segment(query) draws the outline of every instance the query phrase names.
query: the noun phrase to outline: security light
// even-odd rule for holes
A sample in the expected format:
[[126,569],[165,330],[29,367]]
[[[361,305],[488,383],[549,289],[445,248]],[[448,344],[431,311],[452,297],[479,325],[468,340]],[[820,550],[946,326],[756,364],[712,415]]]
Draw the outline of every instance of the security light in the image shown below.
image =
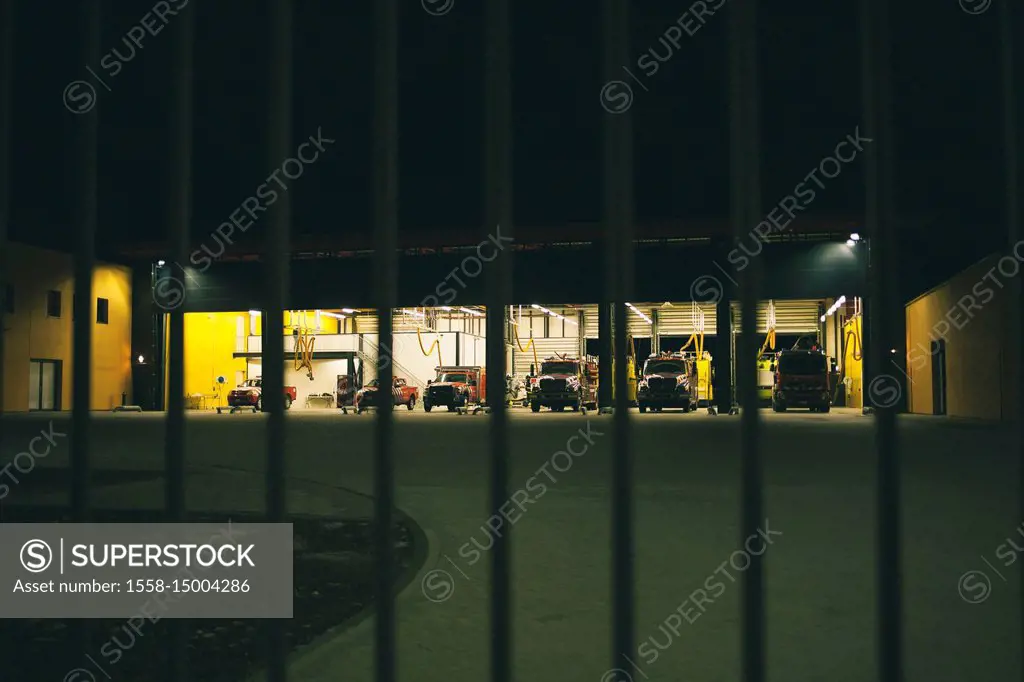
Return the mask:
[[852,233],[850,236],[850,240],[854,241],[855,242],[860,241],[861,237],[860,237],[859,233]]
[[163,260],[159,260],[157,263],[158,268],[159,267],[163,267],[166,263],[167,262]]
[[852,239],[849,239],[846,241],[846,245],[850,247],[851,247],[855,246],[856,242]]
[[139,364],[143,364],[144,362],[144,357],[143,355],[139,355],[137,359]]

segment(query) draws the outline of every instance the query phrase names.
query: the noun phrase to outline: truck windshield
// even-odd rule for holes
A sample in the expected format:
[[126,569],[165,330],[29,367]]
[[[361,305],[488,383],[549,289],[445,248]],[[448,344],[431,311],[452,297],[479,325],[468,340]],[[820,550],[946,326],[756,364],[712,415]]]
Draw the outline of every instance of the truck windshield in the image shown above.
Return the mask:
[[790,355],[782,354],[779,359],[779,369],[781,373],[795,375],[818,375],[826,373],[826,361],[825,356],[818,354],[798,354]]
[[685,363],[682,361],[648,361],[645,365],[643,374],[668,373],[686,373]]
[[261,388],[261,379],[251,379],[244,382],[243,386],[248,387],[252,387]]
[[436,381],[443,383],[468,383],[467,376],[465,373],[441,373]]
[[577,364],[573,362],[546,362],[541,364],[541,374],[563,374],[572,375],[577,373]]

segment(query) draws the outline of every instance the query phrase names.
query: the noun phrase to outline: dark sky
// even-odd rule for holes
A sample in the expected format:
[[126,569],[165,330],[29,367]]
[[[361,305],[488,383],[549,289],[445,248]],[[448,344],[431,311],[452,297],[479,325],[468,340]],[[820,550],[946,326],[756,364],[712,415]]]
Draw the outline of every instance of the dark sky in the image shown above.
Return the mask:
[[[921,246],[960,252],[1004,240],[997,10],[969,15],[953,0],[895,4],[894,107],[899,209],[921,224],[964,246]],[[515,217],[518,224],[553,224],[600,219],[601,183],[602,68],[600,3],[514,0],[514,55]],[[632,70],[648,89],[634,88],[636,215],[642,221],[728,216],[727,9],[721,9],[648,78],[635,63],[650,47],[666,54],[659,39],[692,3],[636,2],[631,27]],[[401,0],[401,229],[479,225],[482,212],[483,54],[482,3],[458,0],[445,16],[429,16],[417,0]],[[372,2],[298,0],[296,4],[294,144],[320,129],[337,142],[293,184],[295,234],[365,232],[371,224]],[[767,209],[792,190],[862,120],[857,2],[765,2],[760,25],[763,197]],[[194,233],[199,240],[230,214],[279,164],[265,154],[267,68],[265,3],[248,0],[192,0],[189,9],[197,11]],[[90,78],[86,66],[105,76],[102,66],[84,64],[79,52],[78,16],[45,3],[19,0],[16,54],[13,237],[66,239],[73,222],[71,134],[84,118],[64,108],[61,95],[69,81]],[[100,229],[103,242],[158,240],[165,228],[169,60],[175,17],[160,34],[144,38],[142,50],[99,90],[100,142]],[[822,215],[861,213],[863,165],[858,158],[819,194],[811,210]],[[108,2],[101,53],[125,49],[122,39],[153,4]]]

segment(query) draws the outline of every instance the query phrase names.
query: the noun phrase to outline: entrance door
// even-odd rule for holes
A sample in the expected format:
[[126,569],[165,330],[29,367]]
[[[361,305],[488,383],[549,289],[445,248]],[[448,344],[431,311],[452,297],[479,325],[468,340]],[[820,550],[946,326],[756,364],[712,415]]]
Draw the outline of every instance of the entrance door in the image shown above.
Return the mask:
[[29,409],[35,411],[54,411],[61,410],[62,360],[30,360],[29,395]]
[[947,387],[946,356],[946,347],[944,338],[931,342],[932,368],[932,391],[933,413],[937,415],[945,415],[947,411],[946,391]]

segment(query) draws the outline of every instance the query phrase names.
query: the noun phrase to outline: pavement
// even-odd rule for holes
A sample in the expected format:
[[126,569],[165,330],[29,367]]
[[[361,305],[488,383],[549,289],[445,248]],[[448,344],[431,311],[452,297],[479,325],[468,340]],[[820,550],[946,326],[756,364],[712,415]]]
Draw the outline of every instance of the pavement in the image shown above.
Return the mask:
[[[636,415],[630,419],[634,458],[637,651],[627,659],[611,660],[611,418],[604,415],[514,413],[510,427],[512,500],[504,527],[513,545],[514,677],[557,682],[723,681],[741,678],[741,582],[747,556],[740,530],[739,420],[735,417],[669,413]],[[1017,446],[1009,429],[928,417],[901,417],[905,680],[937,681],[992,680],[1021,676],[1020,565],[1009,539],[1024,549],[1018,502]],[[762,536],[747,542],[748,551],[763,551],[766,565],[767,665],[772,676],[794,682],[860,682],[877,677],[874,420],[847,409],[826,414],[765,412],[759,439],[765,467],[765,519]],[[400,411],[396,413],[395,477],[398,506],[425,530],[431,545],[427,564],[398,599],[398,674],[401,679],[485,680],[489,674],[489,550],[497,520],[488,527],[488,417]],[[297,410],[289,413],[287,443],[288,506],[298,513],[367,515],[373,480],[373,416]],[[190,507],[260,510],[266,455],[266,415],[194,415],[186,419]],[[94,467],[159,472],[163,462],[164,422],[160,414],[99,414],[93,423]],[[293,656],[289,678],[309,682],[373,679],[373,618]],[[33,435],[48,426],[49,415],[26,415],[0,419],[0,463],[23,449]],[[58,444],[39,466],[67,466],[66,439]],[[147,494],[159,507],[159,482],[136,480],[133,496]],[[120,494],[101,490],[93,497],[97,506]],[[67,416],[56,416],[53,428],[67,432]],[[4,504],[18,504],[18,485],[14,485]]]

